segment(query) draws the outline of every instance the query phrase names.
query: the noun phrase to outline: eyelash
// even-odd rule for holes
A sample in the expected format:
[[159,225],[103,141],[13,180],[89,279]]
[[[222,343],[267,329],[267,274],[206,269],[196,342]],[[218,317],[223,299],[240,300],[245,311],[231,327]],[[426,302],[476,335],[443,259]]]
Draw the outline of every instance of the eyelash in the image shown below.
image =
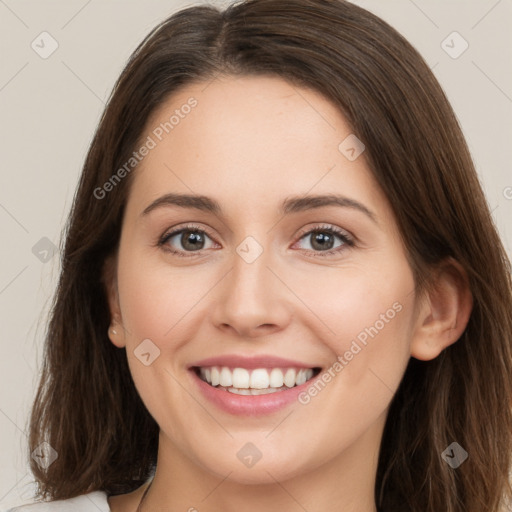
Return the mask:
[[[304,250],[315,257],[326,257],[346,250],[346,247],[351,247],[355,246],[355,241],[347,232],[331,225],[321,225],[300,233],[298,240],[300,240],[306,236],[318,232],[323,233],[325,232],[338,237],[342,240],[343,244],[337,248],[326,251],[320,251]],[[213,236],[208,229],[192,224],[188,224],[175,230],[166,233],[157,241],[157,246],[168,252],[180,257],[193,257],[198,256],[201,251],[179,251],[169,248],[166,244],[172,237],[187,231],[203,233],[207,235],[210,239],[214,240]]]

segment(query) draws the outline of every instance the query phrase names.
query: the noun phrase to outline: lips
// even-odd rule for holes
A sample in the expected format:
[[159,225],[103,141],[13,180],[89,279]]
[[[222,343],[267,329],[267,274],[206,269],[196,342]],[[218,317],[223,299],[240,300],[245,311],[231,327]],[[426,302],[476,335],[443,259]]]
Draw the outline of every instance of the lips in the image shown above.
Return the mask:
[[315,379],[321,371],[321,367],[298,361],[272,356],[263,355],[254,357],[231,355],[226,355],[201,360],[194,363],[189,369],[194,381],[203,395],[218,407],[232,414],[253,416],[274,412],[296,401],[298,394]]
[[191,364],[188,368],[197,367],[209,367],[216,366],[234,368],[238,367],[247,369],[268,368],[313,368],[322,366],[317,364],[306,363],[299,361],[269,355],[247,356],[231,354],[213,357],[197,361]]

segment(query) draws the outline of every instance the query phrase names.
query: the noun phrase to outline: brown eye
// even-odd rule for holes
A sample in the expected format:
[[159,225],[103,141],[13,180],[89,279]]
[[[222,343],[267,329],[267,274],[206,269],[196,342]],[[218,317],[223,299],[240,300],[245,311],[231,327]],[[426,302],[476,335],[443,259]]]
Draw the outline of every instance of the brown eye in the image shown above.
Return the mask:
[[[192,253],[201,251],[212,247],[213,243],[212,238],[207,234],[205,230],[194,226],[186,226],[164,234],[157,244],[172,253],[184,256],[190,256],[194,254],[184,254],[187,253]],[[210,239],[210,246],[208,246],[208,242]]]
[[327,226],[325,227],[317,227],[302,234],[299,240],[305,240],[309,242],[309,247],[304,248],[306,251],[317,256],[326,256],[342,252],[348,247],[354,246],[354,241],[348,233],[332,226]]
[[191,231],[187,230],[181,232],[181,236],[179,240],[182,246],[185,250],[189,250],[193,251],[203,249],[205,242],[205,238],[203,234],[199,232]]
[[332,249],[335,242],[335,236],[329,233],[327,234],[324,232],[315,232],[308,235],[310,238],[310,244],[314,250],[320,250],[320,251]]

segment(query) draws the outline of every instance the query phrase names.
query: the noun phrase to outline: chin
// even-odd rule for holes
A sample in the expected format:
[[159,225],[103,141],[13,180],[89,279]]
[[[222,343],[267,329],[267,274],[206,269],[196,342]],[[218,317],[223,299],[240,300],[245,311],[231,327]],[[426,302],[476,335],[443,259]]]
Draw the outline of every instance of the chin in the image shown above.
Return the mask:
[[[259,456],[254,449],[253,461],[246,457],[246,453],[251,453],[252,448],[238,449],[239,456],[235,456],[235,460],[232,458],[220,460],[213,467],[210,462],[217,458],[212,455],[204,466],[208,471],[217,477],[226,478],[231,482],[246,485],[260,485],[273,484],[291,479],[298,476],[303,472],[308,472],[311,468],[306,469],[305,454],[299,450],[295,450],[286,457],[280,450],[279,452],[274,446],[272,454],[265,455],[263,447]],[[268,445],[267,449],[271,449]]]

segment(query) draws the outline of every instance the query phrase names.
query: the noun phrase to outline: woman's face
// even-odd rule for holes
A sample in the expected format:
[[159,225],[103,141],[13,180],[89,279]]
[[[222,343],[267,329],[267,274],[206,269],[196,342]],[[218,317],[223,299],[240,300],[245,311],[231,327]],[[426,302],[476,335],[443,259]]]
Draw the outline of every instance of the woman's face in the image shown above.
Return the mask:
[[413,278],[390,206],[368,170],[363,149],[337,108],[317,92],[292,86],[278,77],[222,77],[210,83],[191,84],[168,100],[151,118],[142,137],[138,163],[125,213],[117,264],[117,296],[110,300],[113,313],[123,328],[111,341],[126,348],[129,365],[140,396],[160,427],[160,457],[173,454],[211,473],[243,483],[280,481],[338,461],[374,466],[388,406],[406,368],[417,321]]

